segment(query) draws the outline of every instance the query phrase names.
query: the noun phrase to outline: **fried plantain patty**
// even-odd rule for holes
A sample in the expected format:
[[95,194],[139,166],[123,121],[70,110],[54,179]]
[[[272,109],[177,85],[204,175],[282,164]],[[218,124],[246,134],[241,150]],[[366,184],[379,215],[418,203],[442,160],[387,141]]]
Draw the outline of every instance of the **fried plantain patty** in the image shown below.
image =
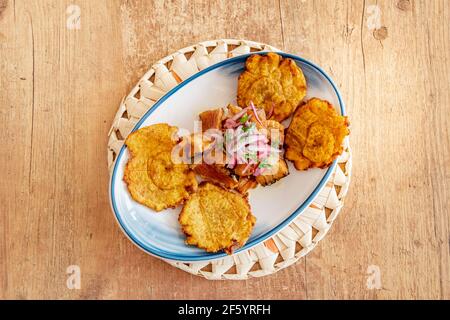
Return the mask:
[[347,117],[339,115],[334,108],[329,102],[317,98],[313,98],[297,110],[287,131],[285,140],[286,148],[285,158],[294,162],[294,164],[297,170],[304,170],[314,167],[324,168],[329,166],[342,152],[343,148],[342,144],[344,139],[349,133]]
[[292,59],[282,57],[275,53],[269,53],[266,55],[253,55],[248,58],[246,62],[246,69],[239,77],[238,83],[237,102],[242,107],[248,106],[251,101],[258,107],[264,108],[267,115],[271,114],[270,118],[280,122],[290,116],[296,109],[299,104],[306,94],[306,81],[302,71]]
[[247,199],[238,194],[227,190],[211,183],[201,183],[196,193],[192,194],[188,201],[185,204],[180,214],[179,219],[183,232],[187,235],[186,243],[204,249],[208,252],[216,252],[222,250],[229,254],[246,243],[253,229],[256,219],[251,213],[250,206]]
[[184,202],[197,187],[197,181],[194,174],[189,168],[188,164],[176,164],[172,162],[171,157],[172,148],[176,145],[177,141],[174,137],[178,129],[166,124],[156,124],[151,126],[140,129],[129,135],[125,142],[130,152],[130,157],[125,168],[124,175],[124,180],[133,199],[142,204],[143,204],[156,211],[160,211],[170,207],[174,207]]

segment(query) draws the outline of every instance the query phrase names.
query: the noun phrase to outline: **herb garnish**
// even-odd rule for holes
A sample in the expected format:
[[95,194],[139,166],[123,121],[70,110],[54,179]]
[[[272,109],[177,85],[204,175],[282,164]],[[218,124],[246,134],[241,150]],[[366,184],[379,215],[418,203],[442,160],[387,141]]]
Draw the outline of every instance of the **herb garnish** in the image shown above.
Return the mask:
[[249,118],[248,114],[246,114],[248,113],[244,114],[244,116],[242,116],[240,120],[239,120],[241,124],[243,124],[247,122]]

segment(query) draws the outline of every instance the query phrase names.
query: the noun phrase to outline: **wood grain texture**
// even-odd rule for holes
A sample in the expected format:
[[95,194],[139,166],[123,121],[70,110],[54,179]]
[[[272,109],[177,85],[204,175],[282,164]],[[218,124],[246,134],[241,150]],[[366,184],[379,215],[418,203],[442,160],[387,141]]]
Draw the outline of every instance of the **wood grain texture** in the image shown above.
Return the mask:
[[[450,6],[447,0],[353,1],[262,1],[48,1],[0,0],[0,122],[2,128],[0,162],[0,298],[172,299],[249,298],[255,299],[424,298],[450,299],[450,202],[450,95],[449,87],[450,31],[448,26]],[[353,179],[343,212],[324,241],[311,253],[294,266],[268,277],[237,282],[213,282],[189,275],[141,252],[121,233],[110,211],[107,191],[108,177],[106,154],[107,132],[121,99],[153,62],[179,48],[201,41],[216,38],[241,38],[264,42],[312,60],[329,72],[342,91],[352,125],[351,141],[354,155]],[[81,8],[81,30],[66,28],[67,6],[73,3]],[[68,265],[79,265],[81,269],[81,290],[69,290],[66,285]],[[371,264],[380,267],[382,288],[370,290],[367,286],[367,269]],[[368,27],[372,5],[379,5],[382,29],[372,30]]]

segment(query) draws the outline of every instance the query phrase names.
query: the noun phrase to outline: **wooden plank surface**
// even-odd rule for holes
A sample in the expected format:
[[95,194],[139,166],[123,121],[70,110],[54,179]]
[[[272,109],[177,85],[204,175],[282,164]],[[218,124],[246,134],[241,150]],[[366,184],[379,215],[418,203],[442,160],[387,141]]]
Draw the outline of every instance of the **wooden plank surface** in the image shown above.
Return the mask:
[[[3,148],[0,154],[0,298],[86,298],[90,299],[133,298],[191,299],[228,298],[260,299],[379,298],[427,298],[450,299],[450,202],[450,97],[449,84],[450,4],[447,0],[351,1],[276,0],[266,1],[48,1],[0,0],[0,142]],[[154,61],[180,48],[200,41],[218,38],[239,38],[264,42],[312,60],[329,72],[342,91],[352,125],[351,139],[354,157],[352,184],[342,213],[325,240],[299,263],[272,276],[240,282],[209,281],[187,274],[143,253],[133,246],[120,231],[110,212],[107,190],[106,144],[109,127],[121,99]],[[81,289],[67,289],[67,270],[69,265],[79,265],[81,272]],[[80,7],[80,29],[67,27],[72,12],[71,3]],[[370,284],[375,275],[381,286]],[[378,269],[380,274],[367,274]]]

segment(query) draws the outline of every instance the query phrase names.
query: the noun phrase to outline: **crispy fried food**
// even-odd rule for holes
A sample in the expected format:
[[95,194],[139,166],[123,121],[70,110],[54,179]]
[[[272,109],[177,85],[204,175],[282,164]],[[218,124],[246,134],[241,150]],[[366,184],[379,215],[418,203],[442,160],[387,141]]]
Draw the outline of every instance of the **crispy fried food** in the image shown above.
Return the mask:
[[177,128],[164,124],[156,124],[151,126],[140,129],[129,135],[125,142],[130,152],[130,157],[125,168],[124,176],[124,180],[133,199],[157,211],[160,211],[170,207],[174,207],[184,202],[197,187],[197,182],[194,174],[189,168],[187,164],[173,164],[171,157],[171,152],[178,140],[172,138],[176,136]]
[[203,112],[199,114],[200,119],[202,122],[202,131],[206,131],[210,129],[221,129],[224,112],[222,108],[217,108],[219,109],[208,110]]
[[236,188],[237,191],[244,195],[246,195],[248,194],[248,190],[255,188],[259,185],[258,184],[254,178],[250,177],[239,177],[238,184]]
[[201,163],[203,164],[194,165],[193,168],[194,172],[199,175],[206,180],[215,183],[219,184],[229,189],[233,189],[238,185],[238,181],[232,178],[229,171],[225,167],[217,165],[211,164]]
[[256,182],[263,186],[268,186],[285,177],[289,174],[289,170],[286,161],[280,157],[277,164],[266,169],[263,173],[263,174],[256,176]]
[[236,249],[244,245],[251,233],[256,219],[251,213],[249,204],[247,199],[236,193],[229,191],[211,183],[206,182],[200,184],[197,192],[193,194],[185,204],[180,214],[179,219],[183,232],[187,235],[186,244],[195,245],[209,252],[216,252],[222,250],[230,254]]
[[344,139],[349,133],[347,117],[339,115],[334,108],[329,102],[317,98],[313,98],[297,110],[287,131],[285,142],[287,147],[285,155],[286,159],[293,161],[297,170],[304,170],[314,167],[324,168],[329,166],[343,151],[342,143]]
[[[125,142],[131,154],[154,155],[164,150],[171,150],[174,145],[178,142],[177,132],[179,128],[163,123],[142,128],[130,134],[127,138]],[[151,146],[151,148],[143,148],[146,146]]]
[[270,118],[280,122],[290,116],[296,109],[299,104],[306,94],[306,81],[302,71],[292,59],[286,58],[284,59],[279,55],[275,53],[269,53],[266,55],[253,55],[248,58],[246,62],[246,69],[239,77],[237,98],[238,104],[242,107],[248,106],[251,101],[257,106],[264,108],[266,114],[271,116]]
[[154,184],[160,189],[165,190],[170,190],[185,185],[186,179],[189,169],[187,165],[181,164],[173,164],[171,157],[171,153],[163,151],[148,159],[148,175],[151,179]]

